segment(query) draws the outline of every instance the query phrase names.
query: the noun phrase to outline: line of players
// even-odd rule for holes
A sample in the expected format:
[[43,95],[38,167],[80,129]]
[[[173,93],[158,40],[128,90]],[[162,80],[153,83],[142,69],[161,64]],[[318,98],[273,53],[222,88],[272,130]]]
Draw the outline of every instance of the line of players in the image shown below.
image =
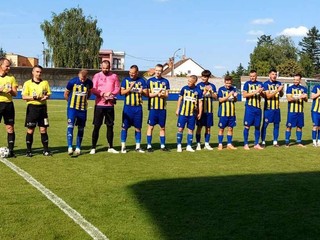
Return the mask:
[[[163,67],[160,63],[155,66],[155,76],[146,81],[139,76],[139,70],[136,65],[130,66],[129,75],[120,84],[118,76],[110,71],[110,61],[104,61],[101,65],[101,72],[95,74],[92,81],[87,76],[89,71],[81,70],[77,76],[68,82],[64,95],[67,102],[67,112],[68,124],[67,131],[68,155],[80,155],[82,142],[87,116],[88,99],[92,93],[96,96],[93,124],[92,147],[90,154],[95,154],[100,128],[103,123],[107,126],[108,153],[120,153],[113,146],[114,106],[116,102],[116,95],[120,93],[125,96],[122,118],[121,143],[121,153],[127,153],[126,142],[128,130],[132,125],[135,129],[136,151],[142,153],[146,152],[140,146],[143,114],[142,105],[142,96],[148,96],[148,105],[147,152],[153,152],[152,143],[152,135],[155,125],[160,125],[160,150],[169,151],[166,147],[166,136],[165,132],[166,118],[166,104],[170,88],[169,81],[162,77]],[[233,150],[238,149],[232,145],[233,129],[236,125],[235,104],[237,100],[237,90],[232,84],[232,77],[226,76],[224,80],[224,86],[216,90],[215,85],[209,82],[211,74],[210,70],[203,70],[201,77],[201,82],[197,84],[198,77],[193,75],[188,77],[188,83],[180,91],[176,112],[177,118],[177,152],[182,152],[182,140],[184,128],[187,127],[187,144],[186,151],[192,152],[196,151],[192,148],[193,134],[196,127],[196,150],[201,150],[201,132],[204,127],[204,149],[213,150],[209,143],[211,135],[210,131],[213,124],[213,100],[219,100],[218,117],[219,115],[218,150],[223,150],[224,129],[227,128],[227,149]],[[278,147],[278,143],[280,116],[280,98],[284,95],[282,82],[276,81],[277,73],[274,69],[269,72],[269,80],[264,83],[257,80],[257,73],[253,69],[250,73],[250,80],[244,84],[242,95],[246,98],[243,133],[245,150],[250,150],[248,143],[249,129],[254,126],[255,143],[254,148],[259,150],[265,147],[266,130],[270,122],[274,124],[273,139],[273,146]],[[25,125],[27,129],[26,140],[27,150],[26,157],[33,157],[32,151],[33,135],[35,127],[39,127],[44,156],[51,156],[48,146],[48,140],[47,127],[49,126],[46,101],[51,95],[50,87],[47,81],[41,78],[42,66],[35,66],[32,71],[32,78],[24,83],[22,97],[27,103],[27,109]],[[0,117],[4,119],[8,135],[8,147],[10,151],[9,157],[14,157],[13,149],[15,137],[14,130],[14,108],[11,96],[16,96],[17,84],[13,76],[8,74],[11,62],[3,57],[0,61]],[[305,147],[301,142],[304,123],[303,103],[308,100],[306,87],[301,86],[301,74],[294,75],[294,84],[287,89],[286,94],[288,102],[288,115],[285,138],[288,147],[292,128],[297,127],[296,136],[298,146]],[[320,86],[316,85],[312,91],[312,119],[313,123],[312,136],[314,146],[319,146],[320,106],[319,107]],[[73,149],[73,131],[74,126],[78,127],[76,146]],[[261,97],[265,98],[264,106],[263,123],[260,131],[260,127],[262,116]],[[258,144],[261,136],[262,144]]]

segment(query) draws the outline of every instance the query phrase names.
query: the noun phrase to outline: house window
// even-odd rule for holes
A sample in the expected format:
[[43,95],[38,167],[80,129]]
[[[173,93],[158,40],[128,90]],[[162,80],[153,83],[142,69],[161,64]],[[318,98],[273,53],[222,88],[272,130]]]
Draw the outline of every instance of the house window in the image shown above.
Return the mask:
[[121,69],[121,59],[117,58],[114,58],[113,61],[113,69]]

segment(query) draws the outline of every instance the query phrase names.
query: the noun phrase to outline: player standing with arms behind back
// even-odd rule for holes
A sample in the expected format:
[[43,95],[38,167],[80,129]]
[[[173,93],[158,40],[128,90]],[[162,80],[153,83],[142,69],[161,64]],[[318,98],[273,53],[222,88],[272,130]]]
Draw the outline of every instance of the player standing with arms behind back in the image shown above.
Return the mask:
[[204,136],[205,138],[205,142],[204,149],[209,150],[213,150],[209,143],[210,141],[211,134],[210,130],[213,125],[214,125],[213,116],[213,99],[217,99],[216,86],[208,81],[211,76],[211,72],[208,70],[204,70],[201,75],[202,82],[198,83],[197,86],[202,92],[203,94],[203,112],[200,119],[196,121],[197,126],[196,135],[196,139],[197,145],[196,150],[201,150],[201,132],[203,127],[205,128],[205,132]]
[[[84,69],[79,71],[78,76],[72,79],[68,82],[64,93],[64,97],[67,101],[67,115],[68,123],[67,132],[68,154],[77,156],[81,154],[81,145],[84,134],[84,129],[86,124],[87,116],[88,98],[90,97],[92,86],[92,81],[86,77],[89,75],[87,70]],[[77,134],[75,151],[73,153],[73,131],[75,125],[78,126],[78,130]]]

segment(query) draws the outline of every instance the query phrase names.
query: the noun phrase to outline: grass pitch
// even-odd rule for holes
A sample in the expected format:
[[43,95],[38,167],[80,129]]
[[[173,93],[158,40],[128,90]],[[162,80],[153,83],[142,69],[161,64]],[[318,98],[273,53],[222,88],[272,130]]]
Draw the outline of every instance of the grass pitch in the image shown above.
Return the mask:
[[[261,151],[252,149],[248,151],[243,150],[243,103],[237,103],[237,126],[234,130],[234,141],[239,150],[232,151],[227,150],[217,151],[217,116],[212,132],[213,151],[184,152],[176,153],[176,119],[175,114],[176,102],[170,102],[168,108],[167,133],[167,142],[172,151],[168,153],[159,151],[158,127],[155,130],[153,139],[155,152],[142,154],[134,152],[134,131],[130,128],[128,136],[128,148],[132,150],[126,154],[110,154],[106,152],[106,130],[103,125],[100,131],[99,146],[95,155],[89,155],[91,143],[93,104],[91,100],[83,144],[83,154],[76,158],[71,158],[67,155],[66,136],[66,102],[62,100],[50,100],[48,105],[50,125],[48,132],[49,136],[49,145],[54,153],[54,157],[43,157],[39,132],[34,135],[35,157],[25,158],[25,134],[24,121],[26,105],[22,100],[15,100],[16,114],[16,151],[18,158],[9,160],[26,171],[65,201],[102,232],[110,239],[146,239],[165,240],[188,239],[318,239],[320,234],[320,173],[319,148],[312,147],[311,136],[310,103],[305,108],[305,126],[303,130],[303,143],[308,144],[306,148],[291,147],[287,148],[283,147],[287,104],[282,102],[282,122],[280,126],[280,148],[272,148],[272,126],[268,127],[267,148]],[[90,239],[90,236],[44,196],[4,164],[0,163],[0,239]],[[122,102],[116,106],[115,149],[120,149],[120,135]],[[4,125],[0,139],[0,146],[6,146],[6,135]],[[146,124],[143,125],[142,147],[145,143]],[[251,147],[253,140],[253,129],[250,129]],[[144,111],[144,123],[146,123],[148,112]],[[183,141],[185,146],[186,132]],[[296,137],[293,130],[292,138]]]

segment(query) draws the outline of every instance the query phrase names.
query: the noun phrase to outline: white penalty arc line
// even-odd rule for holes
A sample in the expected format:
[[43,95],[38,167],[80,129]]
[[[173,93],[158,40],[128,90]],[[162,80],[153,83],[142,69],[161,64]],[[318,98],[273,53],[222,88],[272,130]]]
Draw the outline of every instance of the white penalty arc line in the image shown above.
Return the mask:
[[0,161],[12,170],[18,174],[22,177],[34,187],[40,191],[47,198],[58,207],[76,223],[88,234],[94,239],[99,240],[109,240],[104,234],[84,218],[74,209],[67,204],[64,200],[60,198],[55,194],[39,182],[28,173],[17,166],[11,162],[4,158],[0,158]]

